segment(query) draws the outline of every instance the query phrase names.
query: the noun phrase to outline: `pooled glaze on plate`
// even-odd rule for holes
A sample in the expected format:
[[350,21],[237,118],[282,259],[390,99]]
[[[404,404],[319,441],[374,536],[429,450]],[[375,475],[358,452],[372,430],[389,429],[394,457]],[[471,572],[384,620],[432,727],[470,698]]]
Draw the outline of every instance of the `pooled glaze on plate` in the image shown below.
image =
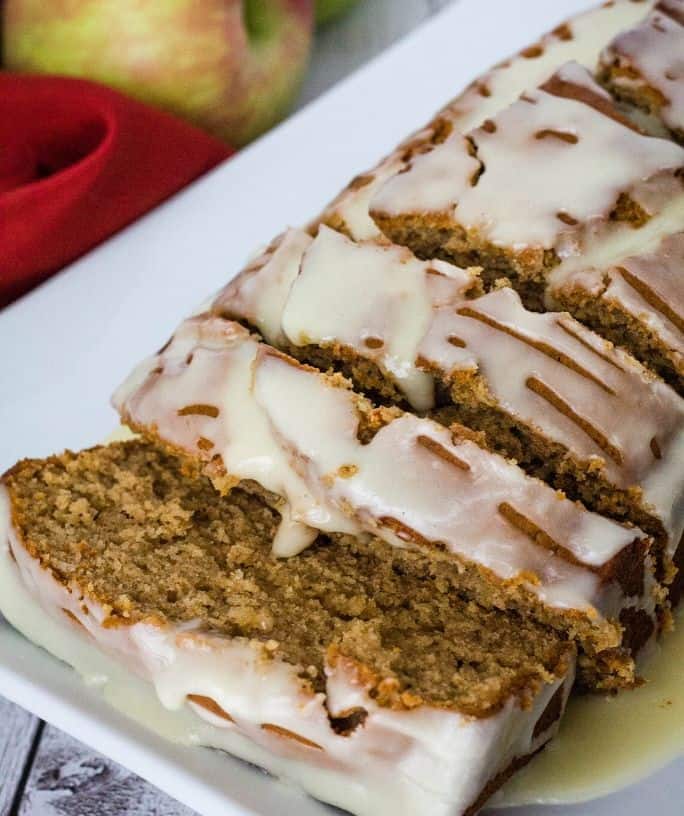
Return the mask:
[[496,798],[496,805],[553,804],[581,802],[611,793],[638,781],[684,753],[684,610],[680,610],[675,631],[664,637],[644,669],[645,686],[613,696],[591,695],[571,698],[557,737],[531,764],[512,779]]

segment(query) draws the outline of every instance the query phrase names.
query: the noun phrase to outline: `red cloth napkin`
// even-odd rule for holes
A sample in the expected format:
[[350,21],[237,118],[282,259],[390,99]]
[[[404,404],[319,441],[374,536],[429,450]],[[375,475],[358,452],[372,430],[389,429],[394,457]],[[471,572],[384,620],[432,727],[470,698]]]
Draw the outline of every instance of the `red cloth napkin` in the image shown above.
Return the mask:
[[227,146],[188,124],[109,89],[87,81],[0,73],[0,307],[4,306],[229,156],[232,152]]

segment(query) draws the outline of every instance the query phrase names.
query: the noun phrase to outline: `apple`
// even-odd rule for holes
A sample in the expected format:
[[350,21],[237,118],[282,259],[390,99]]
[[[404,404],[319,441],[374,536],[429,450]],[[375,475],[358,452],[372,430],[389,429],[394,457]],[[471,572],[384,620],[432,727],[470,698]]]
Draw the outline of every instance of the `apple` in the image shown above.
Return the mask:
[[334,19],[340,16],[360,1],[358,0],[316,0],[316,24],[320,26],[325,24]]
[[3,48],[5,67],[11,70],[65,75],[95,80],[179,115],[235,146],[243,145],[279,121],[287,113],[295,97],[308,62],[314,18],[314,0],[95,0],[5,0],[3,12]]

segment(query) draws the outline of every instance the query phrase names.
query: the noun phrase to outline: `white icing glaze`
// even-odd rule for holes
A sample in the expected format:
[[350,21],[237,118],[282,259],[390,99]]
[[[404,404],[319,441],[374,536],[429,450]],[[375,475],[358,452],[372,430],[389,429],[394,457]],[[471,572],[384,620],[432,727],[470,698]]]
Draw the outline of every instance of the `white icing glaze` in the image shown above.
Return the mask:
[[481,166],[476,156],[472,155],[472,146],[466,137],[459,132],[454,132],[446,141],[427,152],[414,157],[407,165],[403,172],[396,174],[381,186],[371,200],[370,213],[376,212],[392,215],[403,213],[452,211],[460,202],[461,195],[471,187],[471,180],[476,178]]
[[[285,454],[273,438],[266,418],[254,402],[251,385],[258,344],[246,330],[236,324],[216,318],[208,319],[198,317],[186,321],[174,335],[168,347],[139,366],[113,397],[113,402],[139,425],[156,427],[160,436],[186,451],[208,460],[219,454],[230,477],[236,480],[254,480],[274,494],[287,497],[289,503],[281,509],[282,520],[273,550],[280,556],[293,555],[312,543],[319,531],[353,532],[354,528],[343,514],[324,506],[313,497],[304,483],[288,465]],[[199,413],[182,414],[183,409],[198,405],[220,410],[220,422],[210,415]]]
[[[417,409],[428,409],[434,402],[432,377],[415,366],[415,349],[429,327],[433,309],[440,305],[458,302],[474,284],[472,274],[440,261],[420,262],[407,250],[395,246],[357,245],[323,225],[316,239],[304,255],[300,271],[286,300],[280,320],[285,337],[295,345],[339,343],[356,349],[362,347],[364,356],[378,363],[393,379]],[[270,285],[266,276],[259,283],[261,293],[267,298]]]
[[[582,563],[596,567],[608,562],[632,540],[635,532],[595,515],[569,501],[498,456],[490,454],[471,441],[453,439],[448,430],[431,421],[406,414],[380,429],[369,443],[362,445],[357,440],[358,420],[353,392],[335,388],[321,388],[320,377],[267,352],[262,358],[255,377],[255,392],[283,445],[291,450],[293,465],[309,484],[320,484],[334,504],[351,512],[361,528],[400,546],[414,537],[443,545],[449,552],[479,563],[507,581],[531,572],[540,579],[534,590],[545,602],[561,607],[582,608],[588,598],[606,614],[615,614],[615,595],[609,601],[594,575],[552,554],[509,523],[498,510],[503,503],[511,504]],[[397,534],[394,522],[399,522],[402,528]]]
[[[257,329],[268,342],[275,343],[282,340],[281,327],[281,317],[291,286],[298,274],[302,255],[313,239],[304,231],[291,229],[278,238],[265,250],[252,259],[238,280],[231,281],[215,298],[212,305],[216,312],[224,312],[227,317],[238,317],[246,320]],[[205,312],[212,307],[207,302]],[[264,278],[268,279],[266,287]]]
[[[665,239],[654,253],[626,258],[617,270],[611,270],[609,283],[603,296],[606,301],[619,304],[649,327],[669,348],[677,369],[684,374],[684,333],[682,326],[684,319],[684,289],[681,285],[680,277],[684,264],[684,231]],[[652,306],[655,298],[659,304],[666,304],[671,312]],[[641,287],[647,287],[652,297]]]
[[[262,644],[207,635],[198,627],[143,624],[103,628],[104,611],[74,587],[68,590],[28,555],[10,521],[6,490],[0,487],[0,607],[12,623],[55,654],[80,668],[83,650],[96,647],[125,670],[136,674],[150,682],[164,708],[181,714],[190,708],[200,719],[175,736],[186,742],[222,748],[257,763],[324,800],[363,816],[458,816],[476,800],[486,783],[517,757],[536,751],[557,731],[557,722],[535,737],[534,726],[558,689],[563,687],[563,707],[572,685],[574,670],[571,665],[566,676],[546,683],[525,712],[512,697],[496,715],[480,720],[447,710],[425,706],[408,712],[382,709],[371,699],[351,664],[342,659],[327,667],[326,694],[306,692],[297,677],[297,668],[271,657]],[[359,706],[369,713],[364,724],[346,738],[332,730],[328,715],[342,715]],[[230,720],[188,700],[188,694],[208,697],[230,716]],[[111,678],[104,674],[99,683],[109,684]],[[44,626],[32,625],[41,615]]]
[[684,196],[680,195],[637,231],[625,225],[618,225],[600,239],[588,241],[581,255],[568,257],[550,273],[547,292],[548,305],[553,308],[565,290],[583,289],[612,306],[624,310],[645,325],[669,350],[675,369],[684,373],[684,333],[664,308],[654,306],[652,297],[647,302],[619,270],[623,268],[644,284],[680,318],[684,313],[684,302],[679,277],[684,261],[682,231],[684,224]]
[[[608,696],[594,694],[572,696],[562,721],[560,731],[549,751],[545,751],[507,785],[490,805],[507,807],[525,804],[560,804],[585,802],[633,785],[684,754],[684,706],[681,699],[682,671],[684,664],[684,610],[676,612],[675,631],[667,634],[655,648],[644,668],[645,684],[626,693]],[[577,808],[580,813],[587,809]]]
[[[573,61],[593,71],[603,47],[619,32],[640,22],[652,7],[654,2],[634,2],[630,0],[619,0],[612,4],[604,4],[574,17],[539,40],[540,52],[532,46],[476,79],[463,93],[447,105],[445,112],[452,117],[456,127],[462,132],[481,125],[484,120],[514,102],[523,91],[540,85],[565,63]],[[483,96],[482,88],[489,94]]]
[[[676,371],[684,376],[684,333],[680,327],[684,308],[684,304],[679,276],[684,266],[684,233],[680,232],[663,240],[661,244],[655,251],[628,257],[622,261],[619,267],[612,267],[605,271],[593,268],[570,276],[564,280],[564,285],[569,287],[578,286],[593,293],[611,307],[617,307],[627,312],[651,331],[667,349]],[[654,296],[644,297],[644,288],[651,291],[658,301],[667,305],[667,310],[653,305]],[[675,315],[679,320],[672,322]]]
[[[648,107],[660,116],[667,127],[673,131],[684,134],[684,4],[679,0],[669,0],[669,2],[657,5],[653,12],[639,25],[618,35],[601,54],[601,64],[607,67],[615,66],[619,73],[611,77],[610,82],[617,90],[624,89],[639,95],[653,91],[661,98],[655,105],[646,103]],[[671,7],[671,15],[665,12]]]
[[[647,507],[660,519],[669,536],[670,553],[674,551],[684,527],[684,486],[680,477],[684,451],[684,401],[660,380],[651,376],[627,354],[605,342],[565,314],[526,312],[513,289],[501,289],[467,304],[465,315],[448,308],[437,311],[429,333],[419,350],[421,357],[450,376],[477,367],[498,405],[587,462],[588,467],[600,464],[609,481],[621,488],[641,487]],[[566,408],[529,386],[530,377],[548,387]],[[447,341],[454,335],[466,344],[463,348]],[[592,426],[589,432],[582,421]]]
[[[574,17],[540,39],[538,49],[528,49],[497,66],[476,80],[438,114],[437,120],[446,120],[462,133],[480,125],[484,120],[514,102],[525,89],[540,86],[561,64],[574,60],[592,70],[595,66],[601,49],[619,32],[641,21],[654,2],[633,2],[629,0],[619,0],[611,5],[605,4]],[[369,215],[369,206],[372,198],[388,179],[406,166],[405,154],[412,144],[429,144],[433,128],[431,124],[403,142],[388,158],[363,177],[371,180],[362,187],[351,186],[343,191],[324,212],[322,216],[357,240],[380,239],[382,235]]]
[[[628,193],[639,201],[642,185],[647,184],[653,204],[657,178],[668,179],[676,169],[684,164],[684,149],[668,141],[640,135],[587,104],[539,89],[529,92],[492,118],[489,125],[469,132],[467,139],[456,133],[429,152],[413,158],[408,170],[389,180],[372,199],[371,212],[387,215],[439,213],[479,240],[518,251],[528,247],[556,248],[560,255],[577,250],[573,243],[565,248],[565,235],[577,234],[605,221],[622,193]],[[557,76],[604,95],[585,70],[573,64],[558,71]],[[671,194],[666,180],[666,196]]]
[[[444,383],[476,371],[485,379],[491,402],[571,451],[589,467],[598,468],[619,488],[642,487],[647,504],[672,536],[674,547],[681,534],[684,500],[679,476],[684,448],[684,401],[625,354],[563,314],[527,312],[513,289],[502,289],[471,301],[464,297],[473,284],[472,274],[441,262],[421,262],[399,247],[355,243],[325,226],[303,255],[299,276],[290,286],[281,320],[268,328],[270,336],[281,336],[295,345],[345,346],[361,357],[374,361],[396,384],[416,409],[432,408],[432,378],[418,366],[434,371]],[[678,287],[672,272],[684,263],[684,238],[667,240],[660,257],[669,259],[669,280],[661,274],[659,291],[666,300]],[[266,265],[260,274],[247,273],[252,301],[270,300],[273,275]],[[230,284],[236,302],[220,297],[220,308],[240,316],[242,275]],[[561,407],[528,386],[529,377],[537,379],[554,392],[568,408]],[[634,270],[635,262],[627,259],[621,265]],[[277,249],[272,262],[279,264]]]
[[570,275],[578,271],[593,267],[604,269],[618,264],[626,258],[644,253],[655,252],[661,241],[668,236],[681,231],[684,224],[684,193],[675,196],[643,225],[637,229],[623,223],[616,223],[599,235],[590,235],[584,243],[581,255],[567,257],[549,273],[549,288],[559,285]]
[[[356,180],[341,192],[322,214],[322,218],[345,230],[353,238],[357,240],[381,239],[381,234],[369,214],[370,201],[378,188],[405,166],[404,149],[400,148],[385,159],[368,174],[362,177],[363,183]],[[431,132],[430,128],[426,128],[416,139],[423,138],[428,139]]]
[[[621,269],[628,271],[628,277],[622,276],[625,283],[630,277],[642,284],[646,284],[658,301],[669,306],[674,314],[670,315],[659,312],[655,315],[652,308],[645,318],[646,322],[660,318],[662,332],[668,330],[672,337],[672,346],[681,352],[684,345],[684,332],[681,327],[684,313],[684,289],[681,285],[680,275],[684,265],[684,232],[679,232],[664,239],[654,252],[627,258],[621,263]],[[676,334],[679,338],[678,343],[674,338]]]
[[[187,320],[169,346],[149,364],[151,376],[131,389],[124,385],[115,398],[115,404],[132,423],[156,429],[163,439],[205,459],[195,440],[201,437],[213,443],[210,455],[220,455],[230,478],[253,479],[288,502],[278,505],[285,516],[319,530],[374,534],[394,545],[404,546],[411,541],[437,542],[453,554],[486,567],[501,578],[519,581],[546,603],[563,608],[596,609],[606,617],[614,617],[627,601],[614,584],[603,584],[594,570],[605,564],[641,534],[585,510],[501,458],[466,440],[452,440],[448,430],[434,422],[406,415],[382,428],[366,446],[356,439],[361,399],[349,390],[255,342],[244,331],[221,326],[218,318]],[[572,555],[570,561],[538,544],[499,511],[502,504],[510,505]],[[178,414],[179,409],[194,405],[212,406],[215,415]],[[279,534],[277,554],[293,554],[298,548],[290,545],[286,530]]]

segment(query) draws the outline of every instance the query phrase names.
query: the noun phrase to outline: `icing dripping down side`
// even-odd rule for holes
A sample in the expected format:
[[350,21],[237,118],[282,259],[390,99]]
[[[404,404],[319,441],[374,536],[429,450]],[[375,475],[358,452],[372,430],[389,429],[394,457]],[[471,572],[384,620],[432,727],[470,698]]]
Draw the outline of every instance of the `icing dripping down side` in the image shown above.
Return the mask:
[[[619,488],[638,487],[670,536],[673,547],[681,536],[683,496],[678,477],[684,448],[684,400],[625,353],[604,341],[565,314],[526,311],[514,289],[503,288],[478,297],[477,270],[464,270],[440,261],[419,261],[403,248],[370,242],[356,243],[323,225],[315,239],[302,249],[296,275],[288,280],[288,294],[277,297],[283,308],[280,316],[272,310],[266,336],[297,346],[316,345],[328,350],[339,361],[350,350],[356,358],[372,361],[418,411],[434,407],[434,376],[447,388],[478,376],[483,382],[472,386],[482,400],[498,407],[565,448]],[[283,268],[292,264],[290,248],[296,239],[286,235],[261,265],[237,276],[217,297],[211,310],[254,322],[262,301],[271,303]]]
[[[153,430],[169,443],[214,466],[218,457],[225,470],[218,483],[252,479],[276,495],[276,505],[286,517],[311,530],[312,539],[317,530],[375,535],[395,546],[436,544],[460,559],[477,563],[501,579],[519,581],[543,601],[558,608],[597,609],[607,617],[616,617],[628,600],[615,583],[601,578],[601,570],[643,534],[585,510],[505,460],[429,420],[405,414],[388,421],[340,380],[326,376],[256,342],[246,331],[219,318],[201,317],[185,322],[167,347],[147,363],[147,378],[136,372],[113,400],[131,426]],[[292,536],[281,524],[282,536],[275,547],[278,555],[291,555],[308,542]],[[363,442],[359,438],[361,418],[377,426],[371,440]],[[534,529],[543,531],[553,546],[541,546]]]
[[684,685],[684,609],[676,616],[675,631],[663,638],[643,670],[646,683],[642,687],[612,696],[593,695],[573,697],[568,706],[558,735],[552,744],[497,795],[491,806],[508,807],[530,804],[561,804],[582,802],[614,792],[635,783],[684,754],[684,700],[682,696]]
[[[7,494],[0,491],[0,610],[16,628],[91,679],[122,712],[167,737],[188,745],[217,747],[258,764],[321,799],[364,816],[409,816],[416,813],[444,816],[463,811],[475,801],[489,779],[508,766],[513,759],[536,751],[555,733],[557,722],[537,733],[535,726],[557,691],[563,710],[574,676],[572,665],[565,676],[546,683],[527,710],[521,710],[511,698],[497,714],[482,720],[427,706],[406,712],[383,709],[374,703],[350,666],[341,659],[327,666],[327,700],[302,689],[294,667],[268,657],[262,646],[244,641],[215,638],[191,627],[145,625],[113,628],[102,627],[103,610],[95,603],[59,583],[25,552],[10,522]],[[359,707],[368,711],[363,727],[346,736],[333,732],[328,718]]]

